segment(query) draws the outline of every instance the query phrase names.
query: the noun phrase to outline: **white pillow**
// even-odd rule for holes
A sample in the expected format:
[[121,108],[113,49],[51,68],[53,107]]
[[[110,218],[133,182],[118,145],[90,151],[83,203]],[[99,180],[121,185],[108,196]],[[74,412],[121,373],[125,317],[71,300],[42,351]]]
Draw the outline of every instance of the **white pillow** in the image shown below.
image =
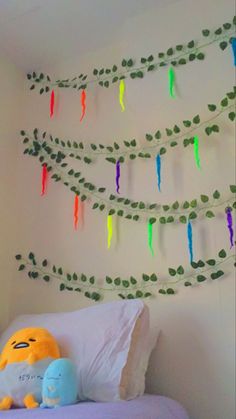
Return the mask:
[[128,300],[96,305],[91,307],[72,312],[31,315],[23,315],[16,318],[2,335],[0,341],[0,350],[11,335],[19,329],[30,326],[47,328],[57,340],[62,355],[71,358],[77,365],[79,384],[79,400],[110,401],[116,401],[124,398],[128,400],[144,393],[144,383],[148,360],[151,352],[149,329],[149,313],[147,308],[141,300]]

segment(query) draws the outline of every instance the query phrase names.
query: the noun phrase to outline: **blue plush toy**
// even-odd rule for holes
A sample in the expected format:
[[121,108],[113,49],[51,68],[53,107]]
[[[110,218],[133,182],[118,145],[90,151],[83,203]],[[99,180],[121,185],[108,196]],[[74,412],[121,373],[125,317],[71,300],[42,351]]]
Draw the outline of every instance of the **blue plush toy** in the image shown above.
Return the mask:
[[52,408],[76,403],[77,401],[78,386],[77,381],[76,370],[74,364],[68,359],[64,358],[60,358],[52,362],[47,369],[44,375],[42,389],[42,397],[43,403],[39,406],[42,408]]

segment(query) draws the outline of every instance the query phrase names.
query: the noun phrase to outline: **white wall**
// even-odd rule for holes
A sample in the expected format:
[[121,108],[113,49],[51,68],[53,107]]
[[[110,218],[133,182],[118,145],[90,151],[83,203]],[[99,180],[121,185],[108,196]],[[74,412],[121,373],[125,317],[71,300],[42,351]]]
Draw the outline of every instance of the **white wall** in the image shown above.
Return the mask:
[[[224,279],[190,289],[180,289],[178,295],[169,298],[158,295],[149,302],[153,327],[161,325],[162,334],[152,359],[147,379],[148,390],[175,398],[184,404],[190,413],[191,419],[234,419],[234,274],[228,274]],[[154,229],[155,258],[151,257],[147,244],[146,225],[120,220],[117,224],[116,240],[110,251],[106,250],[106,216],[92,211],[89,203],[85,203],[85,225],[77,232],[73,232],[73,196],[62,184],[50,182],[47,196],[40,197],[40,168],[36,160],[21,156],[23,148],[19,145],[19,181],[17,195],[17,213],[21,240],[16,242],[13,252],[34,250],[40,258],[47,257],[52,261],[69,269],[96,275],[102,278],[107,274],[124,276],[132,274],[138,277],[144,272],[157,272],[161,278],[169,266],[188,265],[185,225],[174,225]],[[203,119],[208,116],[206,104],[218,102],[234,83],[234,75],[230,48],[224,53],[214,44],[207,51],[207,59],[203,62],[195,62],[177,70],[179,97],[174,101],[169,99],[167,89],[167,75],[164,69],[146,76],[143,81],[127,81],[126,112],[120,113],[117,85],[107,90],[94,87],[88,90],[88,104],[86,120],[80,125],[80,102],[78,93],[70,91],[61,91],[58,116],[51,122],[48,115],[48,96],[40,96],[25,89],[25,110],[21,128],[30,129],[36,127],[45,129],[62,138],[101,142],[137,138],[142,144],[145,133],[167,127],[200,113]],[[56,77],[72,76],[99,66],[119,62],[121,57],[137,57],[162,50],[179,43],[198,38],[204,27],[216,27],[232,18],[234,11],[234,1],[210,0],[189,1],[185,0],[128,21],[120,30],[120,38],[111,47],[80,59],[76,57],[54,69],[40,69]],[[233,124],[229,124],[226,117],[222,117],[223,134],[208,138],[199,131],[202,171],[195,169],[192,149],[179,148],[169,152],[163,160],[163,193],[157,192],[154,162],[138,161],[121,167],[121,193],[132,198],[165,203],[193,198],[203,193],[212,193],[216,188],[225,192],[228,185],[234,182],[234,166],[231,157],[234,152],[234,137]],[[26,276],[19,274],[13,288],[11,299],[11,314],[75,309],[92,303],[76,295],[59,292],[56,282],[48,285],[29,280]],[[224,215],[210,221],[202,220],[194,223],[194,249],[196,259],[210,257],[223,247],[230,248]],[[89,179],[107,187],[110,192],[115,190],[114,167],[100,160],[91,168],[78,164]],[[105,300],[115,297],[107,295]]]
[[16,194],[16,176],[18,176],[16,167],[17,159],[17,146],[18,138],[19,116],[21,108],[21,93],[23,86],[23,76],[8,60],[2,53],[0,56],[0,77],[1,83],[0,106],[0,201],[0,268],[1,272],[0,279],[0,330],[6,325],[9,320],[9,295],[12,279],[16,277],[16,272],[14,267],[12,251],[17,240],[17,227]]

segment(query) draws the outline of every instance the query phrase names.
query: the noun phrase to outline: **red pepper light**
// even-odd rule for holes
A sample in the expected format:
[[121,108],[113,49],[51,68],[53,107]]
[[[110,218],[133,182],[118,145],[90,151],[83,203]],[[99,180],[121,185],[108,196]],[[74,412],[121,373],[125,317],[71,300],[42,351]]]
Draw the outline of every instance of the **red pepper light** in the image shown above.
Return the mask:
[[80,119],[80,123],[82,121],[85,115],[86,109],[86,91],[84,90],[82,90],[81,95],[81,105],[82,111]]
[[77,194],[76,193],[74,200],[74,225],[75,231],[78,227],[78,221],[79,205],[79,198]]
[[46,191],[46,187],[48,175],[47,166],[46,164],[43,164],[42,171],[42,184],[41,195],[44,195]]
[[53,118],[54,114],[55,97],[55,95],[54,90],[52,90],[50,98],[50,118]]

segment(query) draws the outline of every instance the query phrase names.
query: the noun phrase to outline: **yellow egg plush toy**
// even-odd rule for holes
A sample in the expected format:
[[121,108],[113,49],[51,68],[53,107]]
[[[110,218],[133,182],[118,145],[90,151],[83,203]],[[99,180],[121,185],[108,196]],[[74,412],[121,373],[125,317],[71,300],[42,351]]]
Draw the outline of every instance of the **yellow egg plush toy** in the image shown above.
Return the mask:
[[0,410],[7,410],[14,406],[19,407],[34,408],[38,407],[42,400],[41,391],[42,393],[42,384],[44,373],[51,362],[60,357],[59,349],[56,341],[52,335],[45,329],[41,328],[26,328],[18,331],[8,340],[0,355]]

